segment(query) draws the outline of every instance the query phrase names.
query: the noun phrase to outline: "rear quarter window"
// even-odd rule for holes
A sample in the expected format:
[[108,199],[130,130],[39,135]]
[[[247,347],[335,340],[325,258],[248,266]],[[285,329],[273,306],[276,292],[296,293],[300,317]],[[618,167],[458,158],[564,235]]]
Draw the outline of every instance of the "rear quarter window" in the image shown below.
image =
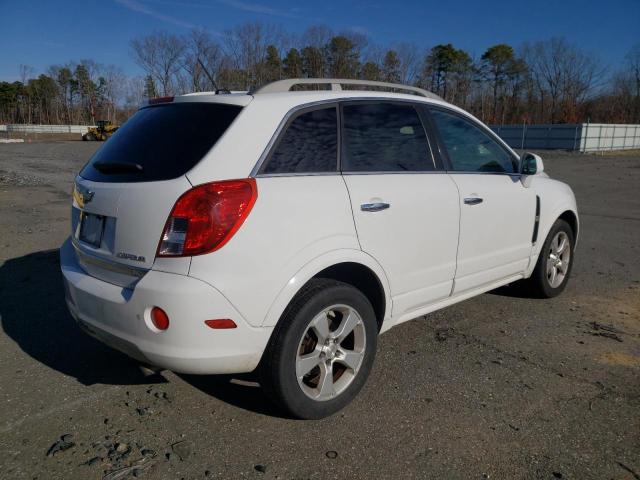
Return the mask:
[[242,109],[240,106],[209,103],[193,103],[171,103],[146,107],[135,113],[94,155],[80,172],[80,176],[88,180],[100,182],[141,182],[169,180],[183,175],[198,163],[224,133]]
[[268,174],[315,173],[337,172],[337,110],[335,106],[326,108],[321,108],[301,113],[289,122],[261,173]]

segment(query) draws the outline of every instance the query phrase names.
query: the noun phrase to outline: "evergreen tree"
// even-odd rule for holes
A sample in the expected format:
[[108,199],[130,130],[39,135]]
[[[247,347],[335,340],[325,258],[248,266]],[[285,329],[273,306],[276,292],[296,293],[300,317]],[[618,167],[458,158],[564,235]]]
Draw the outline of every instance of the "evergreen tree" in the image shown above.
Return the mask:
[[298,78],[302,76],[302,58],[299,51],[295,48],[289,49],[289,51],[283,61],[283,73],[286,78]]
[[157,97],[158,96],[154,80],[152,76],[148,74],[145,78],[144,83],[144,97],[148,99]]
[[397,53],[393,49],[386,52],[383,60],[382,71],[382,77],[384,81],[395,83],[400,83],[400,61]]

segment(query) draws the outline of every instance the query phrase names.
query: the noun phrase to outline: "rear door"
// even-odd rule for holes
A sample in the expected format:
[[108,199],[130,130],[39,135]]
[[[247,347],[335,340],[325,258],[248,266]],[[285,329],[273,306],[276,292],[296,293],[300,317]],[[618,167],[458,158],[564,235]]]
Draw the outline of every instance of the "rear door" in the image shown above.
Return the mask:
[[451,178],[438,168],[432,154],[419,109],[409,102],[358,101],[344,103],[341,108],[342,132],[341,168],[349,193],[359,241],[362,249],[380,263],[388,276],[393,302],[393,316],[397,317],[449,296],[454,276],[458,235],[459,210],[457,189]]
[[[154,265],[156,250],[167,218],[177,198],[192,187],[184,174],[202,159],[226,130],[242,108],[238,106],[191,102],[162,104],[141,109],[116,132],[89,161],[76,179],[72,212],[72,234],[79,260],[89,274],[119,285],[128,286],[139,276]],[[182,259],[161,260],[159,269],[176,268],[182,273],[188,273],[189,261]]]
[[488,129],[470,118],[448,109],[430,107],[431,117],[437,128],[444,158],[449,174],[458,187],[461,216],[460,231],[454,294],[462,292],[522,273],[528,265],[532,244],[532,235],[535,219],[536,200],[534,192],[521,183],[517,158],[500,143]]

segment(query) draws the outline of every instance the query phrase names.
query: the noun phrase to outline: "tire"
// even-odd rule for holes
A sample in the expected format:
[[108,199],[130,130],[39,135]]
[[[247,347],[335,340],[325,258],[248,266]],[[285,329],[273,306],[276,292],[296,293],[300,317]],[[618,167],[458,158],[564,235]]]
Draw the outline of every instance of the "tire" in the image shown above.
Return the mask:
[[[260,383],[268,397],[289,415],[302,419],[320,419],[334,414],[352,401],[365,383],[373,364],[377,343],[378,326],[372,305],[362,292],[348,284],[328,279],[312,279],[294,298],[283,314],[273,333],[262,360],[260,370]],[[339,332],[346,326],[345,332]]]
[[[566,221],[558,219],[553,225],[543,245],[533,272],[526,284],[528,293],[540,298],[551,298],[560,294],[565,288],[570,276],[574,261],[574,255],[575,237],[572,229]],[[559,254],[559,246],[563,249]]]

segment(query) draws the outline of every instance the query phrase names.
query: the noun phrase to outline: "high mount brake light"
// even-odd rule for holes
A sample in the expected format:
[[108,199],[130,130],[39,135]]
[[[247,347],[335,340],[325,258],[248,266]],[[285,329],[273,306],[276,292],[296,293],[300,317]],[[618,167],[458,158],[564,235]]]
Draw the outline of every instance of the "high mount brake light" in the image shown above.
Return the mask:
[[174,98],[174,96],[165,96],[163,97],[157,97],[149,99],[148,103],[149,105],[153,105],[163,103],[168,103],[173,102]]
[[200,255],[217,250],[226,244],[240,227],[249,214],[257,198],[257,186],[254,178],[214,182],[197,186],[183,194],[177,201],[170,214],[161,237],[157,252],[157,257],[179,257]]

